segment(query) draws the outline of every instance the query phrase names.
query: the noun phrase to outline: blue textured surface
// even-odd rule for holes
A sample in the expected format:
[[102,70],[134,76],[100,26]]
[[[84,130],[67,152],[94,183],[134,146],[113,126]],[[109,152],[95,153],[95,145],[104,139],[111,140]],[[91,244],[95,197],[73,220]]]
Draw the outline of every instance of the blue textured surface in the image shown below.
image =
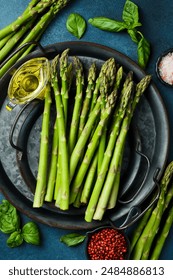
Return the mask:
[[[163,1],[139,0],[134,1],[139,7],[140,17],[143,24],[141,30],[152,44],[152,52],[147,69],[147,73],[152,74],[154,80],[161,94],[167,109],[170,121],[171,141],[173,140],[172,130],[173,132],[173,90],[161,84],[157,78],[155,72],[155,66],[158,56],[167,49],[173,47],[172,43],[173,33],[173,2],[168,0]],[[42,224],[38,224],[39,226],[42,238],[42,244],[38,247],[26,244],[14,249],[9,249],[6,245],[7,236],[0,232],[0,259],[51,259],[63,260],[68,259],[85,259],[85,244],[72,248],[67,247],[59,241],[61,235],[71,232],[66,230],[51,228]],[[42,37],[41,42],[43,46],[57,42],[70,41],[79,41],[67,31],[65,25],[68,15],[73,12],[79,13],[87,20],[92,17],[99,16],[121,19],[122,10],[125,0],[111,0],[103,1],[97,0],[93,1],[89,0],[73,0],[71,4],[60,13],[49,26]],[[108,46],[117,50],[128,56],[135,61],[137,61],[136,46],[125,33],[116,33],[105,32],[97,29],[88,24],[86,33],[81,40],[86,41],[99,43]],[[1,7],[0,14],[0,29],[10,23],[20,15],[30,1],[28,0],[0,0]],[[173,228],[172,228],[161,255],[160,259],[173,260]],[[171,144],[170,148],[169,161],[173,159],[173,149]],[[26,216],[22,215],[23,223],[29,220]],[[0,202],[4,198],[0,193]]]

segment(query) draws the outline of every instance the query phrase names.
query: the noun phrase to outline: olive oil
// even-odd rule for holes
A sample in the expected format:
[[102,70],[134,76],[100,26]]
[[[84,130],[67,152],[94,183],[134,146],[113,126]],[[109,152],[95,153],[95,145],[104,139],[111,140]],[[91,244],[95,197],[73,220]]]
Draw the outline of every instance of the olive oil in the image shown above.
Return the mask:
[[50,71],[50,67],[48,59],[44,57],[39,57],[41,58],[34,58],[29,60],[23,64],[16,70],[11,79],[9,84],[8,91],[8,96],[10,100],[6,107],[8,110],[12,110],[17,104],[23,104],[27,103],[36,98],[39,99],[44,99],[46,89],[49,85]]

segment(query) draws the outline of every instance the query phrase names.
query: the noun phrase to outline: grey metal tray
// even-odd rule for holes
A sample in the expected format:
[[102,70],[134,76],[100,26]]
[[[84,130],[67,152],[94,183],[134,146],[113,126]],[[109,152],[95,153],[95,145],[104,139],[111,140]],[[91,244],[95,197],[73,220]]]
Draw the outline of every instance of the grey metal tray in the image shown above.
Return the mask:
[[[127,150],[124,162],[125,166],[120,190],[119,202],[113,210],[107,212],[105,216],[101,222],[95,221],[90,223],[84,222],[84,209],[77,210],[72,208],[65,212],[61,211],[46,202],[43,207],[39,209],[32,208],[33,194],[33,188],[37,171],[38,153],[39,138],[42,108],[41,104],[33,104],[33,110],[28,114],[27,110],[17,124],[13,137],[20,144],[25,146],[25,154],[15,150],[11,145],[9,141],[9,135],[16,116],[21,109],[20,105],[9,113],[5,108],[7,101],[7,89],[13,68],[18,66],[28,59],[40,56],[45,56],[50,59],[67,48],[70,48],[70,56],[78,55],[87,69],[92,60],[99,64],[111,57],[115,58],[118,64],[123,65],[125,72],[130,70],[134,72],[134,78],[136,82],[147,74],[135,63],[123,54],[104,46],[87,42],[65,42],[46,46],[43,51],[39,49],[33,52],[16,64],[4,75],[0,81],[0,162],[0,187],[6,198],[22,212],[31,218],[51,226],[69,229],[91,229],[107,223],[111,220],[117,227],[122,219],[126,227],[132,224],[144,213],[148,206],[148,198],[154,190],[164,170],[166,164],[169,147],[169,125],[166,110],[161,97],[153,81],[142,98],[136,110],[133,120],[133,125],[130,129],[127,144]],[[136,151],[138,142],[140,150],[145,157],[139,155]],[[134,209],[136,210],[134,217],[128,213],[132,214]]]

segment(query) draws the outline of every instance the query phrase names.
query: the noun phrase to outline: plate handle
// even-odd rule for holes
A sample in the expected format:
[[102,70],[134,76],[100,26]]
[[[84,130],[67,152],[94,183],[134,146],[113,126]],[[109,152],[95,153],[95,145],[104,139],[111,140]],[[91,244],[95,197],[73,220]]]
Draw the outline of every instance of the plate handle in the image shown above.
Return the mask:
[[140,155],[142,159],[143,158],[145,160],[146,164],[146,171],[143,179],[139,187],[136,192],[132,195],[131,196],[129,199],[123,199],[123,195],[122,194],[122,198],[120,198],[119,197],[118,202],[122,204],[127,204],[133,201],[139,193],[143,187],[146,181],[148,174],[150,170],[150,161],[148,157],[143,153],[140,150],[140,144],[141,144],[138,140],[137,142],[136,149],[136,153]]
[[[25,111],[30,105],[31,107],[31,108],[27,114],[26,113],[25,119],[22,124],[23,125],[27,119],[28,116],[34,108],[36,108],[38,105],[44,103],[41,100],[35,99],[30,102],[24,105],[21,110],[20,110],[16,116],[16,118],[15,118],[10,130],[9,137],[9,141],[11,146],[18,151],[23,153],[24,152],[23,147],[21,147],[15,144],[14,141],[14,133],[16,129],[16,127],[18,123],[20,118]],[[19,132],[20,134],[20,131]],[[18,140],[18,137],[17,138]]]
[[140,206],[135,206],[131,207],[124,221],[119,227],[115,226],[114,222],[109,218],[108,218],[110,223],[114,228],[121,229],[126,229],[131,226],[144,215],[146,211],[150,208],[154,206],[154,205],[158,200],[160,193],[160,186],[157,177],[160,170],[161,169],[157,168],[154,173],[153,179],[155,184],[156,193],[155,193],[153,198],[152,199],[149,203],[147,207],[146,207],[142,210]]

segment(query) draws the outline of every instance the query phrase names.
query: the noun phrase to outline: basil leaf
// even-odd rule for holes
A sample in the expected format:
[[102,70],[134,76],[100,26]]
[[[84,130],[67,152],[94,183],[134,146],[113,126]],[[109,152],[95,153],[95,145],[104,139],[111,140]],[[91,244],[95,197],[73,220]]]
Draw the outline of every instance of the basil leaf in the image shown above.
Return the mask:
[[19,229],[20,225],[20,218],[15,207],[8,202],[7,200],[3,200],[2,203],[1,205],[0,203],[0,230],[4,233],[8,234],[14,232],[14,231]]
[[115,32],[119,32],[126,29],[127,27],[127,25],[123,22],[111,19],[104,17],[94,17],[96,18],[91,18],[87,21],[92,25],[93,25],[93,26],[105,31]]
[[20,246],[23,242],[23,238],[21,233],[20,231],[16,231],[12,233],[11,234],[7,240],[7,245],[12,248]]
[[81,235],[77,233],[71,233],[66,235],[65,235],[60,238],[60,241],[67,245],[68,246],[75,246],[81,243],[85,240],[86,236],[85,235]]
[[138,50],[137,48],[138,58],[138,64],[143,68],[145,68],[148,62],[150,54],[150,45],[146,38],[144,38],[144,36],[139,32],[138,32],[141,36],[141,38],[138,44]]
[[141,26],[141,23],[139,21],[139,17],[138,6],[134,3],[128,0],[125,3],[123,10],[122,18],[125,22],[126,24],[132,28],[139,26]]
[[24,240],[28,243],[35,245],[39,245],[40,243],[40,235],[38,227],[34,222],[29,222],[25,224],[22,229],[22,235]]
[[86,30],[86,22],[84,18],[80,15],[76,13],[72,13],[72,15],[71,13],[67,19],[66,23],[66,27],[69,32],[75,36],[80,39],[84,34]]

